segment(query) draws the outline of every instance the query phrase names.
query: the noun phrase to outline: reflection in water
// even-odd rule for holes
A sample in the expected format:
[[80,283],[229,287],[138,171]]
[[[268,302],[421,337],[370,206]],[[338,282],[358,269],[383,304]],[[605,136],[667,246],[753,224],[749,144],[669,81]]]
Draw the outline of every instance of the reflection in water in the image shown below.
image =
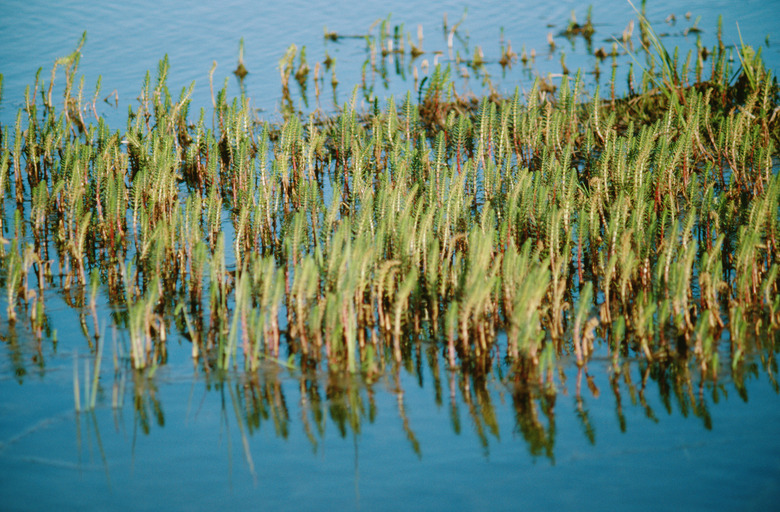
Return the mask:
[[[780,336],[756,342],[756,350],[735,368],[720,368],[718,381],[701,374],[693,354],[650,361],[630,358],[596,357],[580,369],[573,366],[564,349],[553,358],[552,366],[540,371],[541,375],[529,375],[527,368],[512,366],[501,356],[502,348],[468,359],[455,368],[449,367],[447,346],[415,339],[404,344],[403,359],[397,364],[391,352],[379,357],[371,370],[351,377],[342,372],[308,368],[296,370],[268,361],[255,372],[218,372],[204,365],[198,370],[186,410],[186,421],[199,421],[199,414],[219,412],[221,437],[238,447],[253,480],[258,481],[261,469],[253,439],[263,433],[286,441],[295,436],[307,439],[313,455],[322,454],[327,433],[354,442],[354,478],[358,478],[358,449],[381,415],[397,418],[392,435],[406,440],[407,452],[420,460],[432,452],[430,436],[453,435],[461,439],[451,448],[456,451],[475,441],[484,459],[493,458],[503,444],[522,442],[532,460],[543,459],[554,465],[563,445],[579,437],[588,445],[608,447],[612,444],[611,431],[643,430],[636,417],[656,424],[671,416],[693,419],[706,430],[718,430],[716,408],[726,400],[748,402],[752,387],[768,385],[779,394],[777,358]],[[181,397],[170,398],[167,390],[176,383],[178,363],[169,363],[162,372],[132,370],[105,355],[97,395],[97,410],[77,413],[76,429],[79,471],[90,469],[102,471],[110,488],[117,482],[114,448],[98,418],[102,409],[113,408],[114,430],[130,441],[133,460],[141,437],[157,436],[161,430],[179,429],[182,411]],[[10,379],[27,387],[31,381],[57,378],[57,348],[11,330],[2,331],[5,349],[2,365]],[[449,433],[431,431],[442,426],[421,420],[435,408],[449,425]],[[614,410],[611,426],[598,411]]]
[[[710,410],[734,390],[743,402],[748,400],[748,381],[767,375],[773,389],[777,392],[776,343],[765,344],[766,351],[749,360],[727,380],[715,381],[701,377],[692,361],[683,359],[624,361],[618,367],[605,360],[606,374],[596,367],[598,361],[591,362],[591,368],[579,368],[571,383],[564,370],[569,368],[562,359],[555,368],[556,382],[533,385],[521,372],[504,367],[498,357],[488,355],[484,361],[473,361],[456,370],[447,369],[445,351],[433,344],[417,343],[400,365],[389,359],[381,375],[351,377],[339,372],[296,371],[269,366],[253,373],[210,375],[196,382],[194,386],[204,385],[204,395],[218,393],[223,420],[226,426],[235,418],[249,471],[257,478],[249,440],[263,429],[272,429],[273,435],[286,440],[295,429],[305,433],[314,453],[318,452],[329,427],[335,427],[340,438],[354,438],[356,459],[359,437],[376,422],[382,397],[389,393],[394,397],[396,413],[410,450],[422,459],[426,449],[417,431],[425,432],[430,426],[413,421],[419,402],[407,400],[407,393],[416,388],[432,394],[435,405],[448,409],[452,433],[461,436],[476,436],[484,457],[489,457],[491,444],[503,442],[498,417],[509,412],[500,410],[511,406],[514,436],[519,434],[532,458],[543,457],[555,464],[555,446],[560,420],[555,413],[556,405],[563,395],[573,394],[576,421],[589,445],[597,444],[597,430],[589,409],[600,400],[612,400],[619,431],[627,432],[626,415],[635,408],[649,421],[657,423],[662,413],[698,418],[706,430],[714,429]],[[165,427],[165,416],[158,390],[159,381],[140,372],[118,372],[113,385],[115,416],[120,423],[125,403],[122,399],[125,378],[130,377],[135,432],[149,435],[155,427]],[[93,414],[88,412],[80,423],[94,440],[103,458],[99,432]],[[602,393],[605,386],[612,393]]]
[[161,403],[157,396],[157,387],[154,380],[147,378],[142,374],[137,372],[132,372],[133,384],[133,393],[132,402],[135,414],[135,426],[140,428],[143,434],[149,434],[152,419],[158,427],[164,427],[165,423],[165,419]]
[[[85,467],[87,461],[92,461],[96,459],[94,451],[97,450],[109,487],[111,486],[111,479],[108,461],[100,432],[100,428],[94,410],[90,410],[80,415],[76,422],[77,430],[78,464],[79,468]],[[85,442],[81,441],[84,437]]]
[[[537,390],[520,385],[516,385],[513,394],[513,402],[516,425],[516,430],[520,432],[528,445],[529,451],[534,457],[543,455],[554,461],[555,422],[554,410],[556,394]],[[540,410],[546,421],[547,427],[539,416]]]

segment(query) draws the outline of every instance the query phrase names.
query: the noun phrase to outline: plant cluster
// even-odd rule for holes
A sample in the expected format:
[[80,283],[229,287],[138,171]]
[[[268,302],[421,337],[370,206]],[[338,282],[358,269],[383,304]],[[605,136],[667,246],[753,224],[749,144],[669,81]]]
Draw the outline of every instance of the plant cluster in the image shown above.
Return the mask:
[[[168,62],[161,61],[155,82],[147,76],[137,108],[130,110],[124,131],[112,131],[98,115],[92,102],[74,85],[80,50],[57,62],[67,73],[61,108],[52,99],[52,83],[37,79],[11,129],[3,127],[0,160],[0,235],[0,284],[4,289],[8,323],[27,320],[38,338],[50,330],[44,296],[55,292],[95,319],[92,337],[99,344],[97,295],[105,292],[114,322],[127,337],[120,357],[137,370],[165,362],[172,331],[189,340],[193,358],[204,368],[256,370],[262,360],[374,376],[390,364],[401,363],[422,339],[440,345],[451,367],[490,368],[495,357],[504,357],[523,382],[552,382],[555,360],[568,357],[585,366],[601,339],[618,369],[622,356],[654,361],[691,355],[704,373],[715,377],[723,359],[735,367],[768,340],[773,358],[780,321],[779,271],[780,179],[777,172],[778,98],[775,82],[756,53],[742,47],[739,79],[733,80],[727,50],[713,49],[710,78],[687,85],[687,75],[665,51],[660,69],[648,66],[631,97],[602,101],[598,91],[585,102],[580,77],[564,78],[554,95],[539,80],[528,95],[466,102],[454,95],[448,68],[437,66],[417,104],[410,93],[399,105],[392,97],[382,109],[358,113],[353,102],[329,119],[291,115],[276,127],[256,120],[245,96],[229,100],[225,88],[218,92],[211,124],[202,109],[197,121],[190,120],[190,88],[172,97],[167,84]],[[283,81],[292,71],[292,56],[283,67]]]

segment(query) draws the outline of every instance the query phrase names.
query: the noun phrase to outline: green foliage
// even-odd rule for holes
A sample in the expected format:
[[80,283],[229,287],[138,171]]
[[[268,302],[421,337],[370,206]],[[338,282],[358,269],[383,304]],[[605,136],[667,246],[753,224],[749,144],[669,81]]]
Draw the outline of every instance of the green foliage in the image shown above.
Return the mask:
[[[780,182],[775,166],[777,94],[758,52],[740,48],[743,79],[731,84],[720,54],[711,81],[687,85],[687,67],[665,49],[643,17],[643,32],[661,62],[644,69],[646,80],[661,90],[641,90],[633,99],[583,100],[581,73],[554,93],[539,80],[525,100],[517,90],[512,98],[486,97],[470,105],[455,96],[449,67],[436,67],[418,104],[410,91],[399,105],[390,97],[384,110],[358,113],[354,98],[333,120],[289,115],[280,126],[256,123],[245,97],[229,101],[224,87],[215,97],[213,130],[188,121],[191,86],[174,99],[167,88],[168,62],[162,59],[154,82],[147,74],[137,110],[130,113],[124,134],[83,122],[80,96],[70,93],[79,50],[56,63],[69,71],[63,114],[50,102],[40,111],[28,98],[0,152],[0,266],[9,323],[27,317],[41,333],[45,286],[84,291],[96,275],[128,336],[126,364],[139,370],[164,363],[171,324],[192,343],[192,355],[204,368],[257,370],[264,360],[289,367],[326,365],[334,373],[377,373],[386,364],[403,364],[421,338],[447,345],[449,364],[478,365],[495,356],[505,333],[509,365],[528,379],[552,378],[552,365],[572,349],[579,365],[586,365],[596,340],[608,340],[615,362],[622,354],[653,359],[692,353],[701,369],[716,375],[720,359],[739,365],[755,339],[780,329],[777,295]],[[284,85],[294,71],[295,46],[278,62]],[[45,279],[43,268],[60,267],[63,280]],[[730,339],[728,353],[716,340]]]

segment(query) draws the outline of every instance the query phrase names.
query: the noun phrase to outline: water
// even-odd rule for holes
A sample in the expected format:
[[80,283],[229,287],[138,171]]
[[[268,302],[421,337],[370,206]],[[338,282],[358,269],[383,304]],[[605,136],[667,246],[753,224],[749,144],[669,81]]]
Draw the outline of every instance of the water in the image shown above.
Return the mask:
[[[280,509],[454,510],[531,508],[745,510],[773,509],[780,498],[780,415],[773,348],[751,357],[744,375],[731,376],[724,368],[720,382],[700,384],[695,371],[666,366],[648,370],[638,362],[627,362],[617,371],[604,353],[589,364],[590,388],[569,361],[561,361],[554,400],[537,389],[515,390],[499,365],[482,378],[449,372],[437,348],[421,343],[413,360],[401,368],[390,368],[375,382],[339,379],[329,374],[303,374],[268,363],[253,379],[241,374],[215,376],[193,369],[186,340],[169,340],[169,363],[147,377],[114,366],[113,339],[121,340],[105,305],[100,311],[101,326],[108,340],[95,412],[74,413],[74,358],[83,388],[84,365],[94,363],[77,315],[62,294],[47,297],[47,310],[58,333],[56,343],[46,335],[40,345],[22,326],[16,331],[0,320],[0,510],[210,510],[226,506]],[[79,69],[85,78],[85,97],[91,97],[99,74],[103,80],[96,108],[121,130],[128,105],[134,107],[147,69],[154,75],[159,58],[169,54],[171,92],[195,82],[192,113],[211,104],[208,72],[216,60],[215,88],[227,79],[230,96],[241,91],[234,75],[240,37],[245,41],[246,91],[263,119],[278,119],[281,99],[278,60],[290,44],[306,47],[310,66],[328,54],[335,58],[339,86],[334,100],[327,75],[319,107],[328,112],[349,99],[367,55],[363,39],[323,40],[323,28],[343,34],[361,33],[392,12],[391,25],[403,23],[415,40],[418,23],[424,25],[424,50],[448,52],[441,19],[445,11],[451,25],[459,20],[466,5],[456,2],[331,2],[314,7],[308,2],[190,4],[177,2],[61,2],[55,7],[36,1],[4,2],[0,8],[0,70],[4,75],[0,122],[11,123],[39,66],[47,80],[54,60],[72,51],[83,31],[89,32]],[[504,74],[497,62],[502,32],[518,54],[522,46],[536,49],[535,73],[560,73],[560,50],[570,69],[594,67],[582,39],[556,38],[557,52],[548,59],[547,34],[563,30],[573,8],[582,22],[588,5],[577,2],[517,4],[483,2],[470,4],[460,33],[469,40],[455,45],[465,56],[481,45],[489,62],[486,68],[500,92],[529,87],[533,76],[517,64]],[[699,15],[705,45],[714,43],[717,14],[724,14],[724,41],[737,43],[736,21],[747,44],[763,45],[768,68],[780,68],[776,2],[651,2],[646,9],[656,28],[670,33],[664,44],[695,44],[695,37],[681,34]],[[628,3],[605,1],[593,6],[594,47],[612,45],[604,39],[620,34],[634,15]],[[412,86],[411,69],[431,54],[401,66],[405,79],[391,69],[386,82],[377,78],[375,96],[402,95]],[[472,76],[458,92],[483,91],[481,77]],[[291,84],[296,108],[306,108],[295,83]],[[116,89],[118,108],[101,100]],[[672,12],[678,17],[674,27],[662,22]],[[318,108],[310,84],[309,111]]]
[[[770,509],[779,494],[780,454],[776,425],[780,419],[777,394],[762,371],[746,380],[747,395],[740,398],[733,382],[705,385],[700,397],[696,382],[677,397],[651,379],[641,394],[641,369],[634,362],[623,366],[632,383],[619,376],[614,392],[606,362],[595,360],[590,366],[598,396],[584,385],[579,407],[576,395],[576,370],[569,370],[555,401],[514,391],[492,377],[481,386],[441,370],[440,391],[430,369],[422,362],[422,386],[413,371],[391,372],[370,387],[358,381],[328,381],[327,375],[309,379],[266,367],[253,384],[236,375],[218,383],[188,375],[183,366],[160,369],[154,378],[125,383],[124,404],[113,411],[110,406],[111,375],[105,375],[104,394],[95,413],[73,413],[69,360],[40,376],[17,379],[7,374],[0,384],[3,400],[0,492],[6,510],[54,509],[210,510],[221,505],[247,507],[258,504],[271,509],[467,510],[532,508],[623,509],[749,510]],[[315,391],[301,394],[301,383]],[[246,399],[254,389],[257,400]],[[318,424],[315,411],[324,416]]]
[[[98,76],[103,77],[97,107],[118,129],[124,126],[128,106],[135,106],[147,70],[154,78],[159,60],[167,53],[171,66],[169,82],[173,96],[195,81],[191,113],[196,119],[199,108],[211,106],[209,72],[215,60],[218,66],[214,74],[214,87],[219,90],[227,78],[231,97],[241,92],[232,71],[236,68],[240,38],[245,40],[245,64],[250,73],[245,80],[246,92],[263,119],[278,119],[281,91],[278,62],[290,44],[306,47],[309,66],[324,60],[326,52],[334,59],[339,85],[335,100],[330,90],[330,72],[325,77],[319,107],[329,112],[350,99],[354,85],[361,83],[361,69],[368,56],[364,39],[353,39],[325,42],[324,29],[341,34],[365,34],[375,21],[390,18],[389,32],[398,24],[417,41],[417,25],[423,25],[425,54],[411,63],[408,54],[401,69],[407,80],[394,73],[396,61],[390,66],[386,87],[381,77],[373,90],[379,101],[392,94],[401,97],[413,86],[411,68],[417,66],[423,80],[422,60],[434,61],[433,51],[449,55],[441,20],[446,12],[450,28],[465,15],[452,49],[466,59],[472,57],[475,45],[483,48],[487,69],[498,91],[511,94],[517,86],[528,90],[534,77],[518,63],[504,73],[499,64],[502,33],[519,55],[523,45],[538,52],[532,68],[536,75],[561,74],[560,53],[565,51],[567,68],[591,71],[597,59],[588,53],[582,37],[571,42],[556,36],[556,52],[550,56],[547,34],[558,35],[568,24],[573,10],[579,22],[584,22],[589,3],[577,1],[507,3],[496,0],[481,2],[417,2],[406,0],[391,3],[353,0],[320,3],[316,8],[306,1],[270,2],[225,1],[218,4],[140,0],[128,3],[66,0],[53,7],[48,2],[8,0],[0,6],[3,25],[0,29],[0,70],[4,75],[4,100],[0,107],[0,120],[9,124],[24,101],[24,87],[33,83],[36,70],[42,67],[42,78],[48,79],[54,61],[74,50],[84,30],[88,35],[79,70],[85,77],[84,97],[93,97]],[[764,49],[765,62],[773,70],[780,61],[780,40],[776,20],[780,14],[780,4],[772,0],[664,2],[648,2],[647,15],[670,49],[677,45],[692,48],[697,36],[681,34],[697,20],[704,46],[714,45],[718,14],[724,14],[724,44],[739,44],[738,23],[746,44],[763,45],[768,35],[770,46]],[[603,47],[610,52],[613,36],[619,37],[636,14],[626,1],[594,2],[592,16],[596,30],[591,51]],[[296,107],[309,112],[318,107],[309,75],[309,108],[305,108],[296,83],[290,84]],[[484,91],[483,80],[472,72],[469,81],[459,81],[459,93]],[[116,90],[120,107],[111,107],[101,100]],[[602,63],[601,86],[610,81],[610,62]],[[672,13],[677,20],[673,25],[663,22]],[[65,73],[60,69],[57,84],[62,85]],[[626,64],[631,59],[624,55],[618,62]],[[619,79],[618,86],[623,88],[626,78]],[[592,86],[596,80],[587,76]]]

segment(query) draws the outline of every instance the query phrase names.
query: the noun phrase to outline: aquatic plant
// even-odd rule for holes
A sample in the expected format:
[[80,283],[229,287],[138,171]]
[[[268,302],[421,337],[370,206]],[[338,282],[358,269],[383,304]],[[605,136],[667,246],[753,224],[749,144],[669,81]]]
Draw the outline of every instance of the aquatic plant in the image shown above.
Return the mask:
[[[225,86],[214,94],[212,126],[207,128],[205,111],[190,122],[191,86],[174,98],[168,88],[168,59],[161,60],[154,80],[147,74],[136,108],[129,111],[126,130],[112,132],[75,83],[80,48],[54,65],[67,69],[61,104],[53,100],[53,84],[40,82],[44,109],[30,95],[4,140],[0,165],[0,226],[10,243],[0,243],[0,260],[8,323],[19,322],[23,309],[39,339],[44,333],[46,294],[59,290],[76,298],[70,305],[93,316],[93,340],[102,351],[95,295],[104,290],[116,326],[125,338],[122,362],[139,371],[165,363],[172,332],[189,341],[193,360],[206,371],[241,368],[251,374],[265,361],[291,368],[323,368],[335,374],[377,375],[404,364],[424,340],[445,351],[450,368],[489,368],[499,353],[505,353],[508,367],[521,381],[551,387],[557,362],[571,356],[584,369],[598,343],[605,343],[617,370],[623,357],[639,357],[649,363],[691,357],[704,374],[715,378],[724,363],[737,370],[758,339],[774,337],[780,325],[778,241],[780,186],[777,170],[778,89],[756,52],[740,47],[741,71],[733,81],[727,48],[712,48],[712,76],[703,82],[664,48],[642,16],[643,33],[655,53],[627,97],[602,98],[598,89],[587,99],[580,72],[562,79],[556,88],[539,78],[527,95],[473,99],[456,94],[451,63],[435,65],[413,94],[359,111],[356,92],[331,118],[285,110],[285,121],[275,125],[256,120],[246,96],[229,100]],[[310,73],[304,50],[292,45],[278,63],[285,102],[291,75],[304,87]],[[385,19],[375,40],[366,35],[368,48],[400,56],[412,42],[401,26],[392,31]],[[592,23],[580,27],[573,18],[570,32],[588,37]],[[470,65],[485,66],[484,52],[477,46]],[[511,46],[502,54],[511,62]]]

